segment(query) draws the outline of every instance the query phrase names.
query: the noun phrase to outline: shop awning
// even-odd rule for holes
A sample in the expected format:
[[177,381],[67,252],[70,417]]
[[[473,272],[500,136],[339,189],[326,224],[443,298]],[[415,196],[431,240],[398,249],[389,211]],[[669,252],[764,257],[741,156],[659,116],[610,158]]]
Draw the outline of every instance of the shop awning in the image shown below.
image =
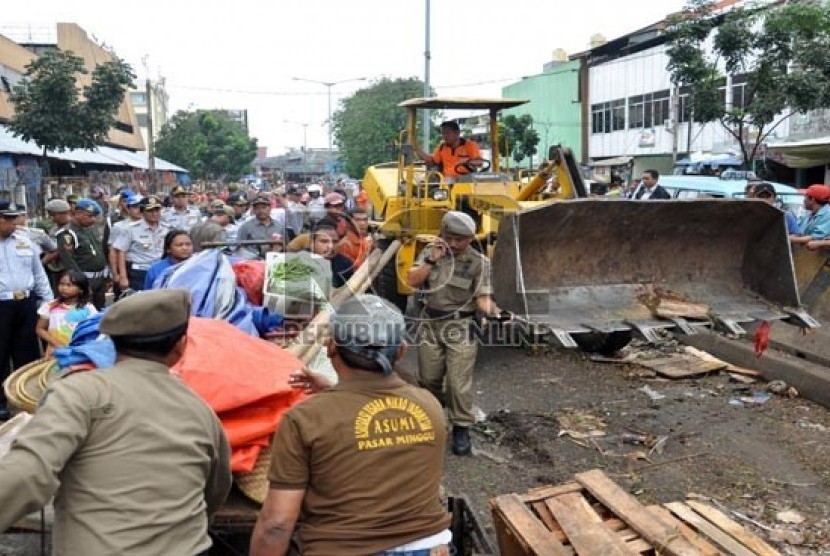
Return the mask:
[[620,156],[622,157],[617,157],[600,160],[591,162],[591,166],[598,167],[623,166],[630,164],[633,158],[629,156]]
[[784,158],[784,164],[792,168],[805,168],[830,164],[830,136],[824,136],[806,140],[771,144],[767,144],[767,150],[778,153]]

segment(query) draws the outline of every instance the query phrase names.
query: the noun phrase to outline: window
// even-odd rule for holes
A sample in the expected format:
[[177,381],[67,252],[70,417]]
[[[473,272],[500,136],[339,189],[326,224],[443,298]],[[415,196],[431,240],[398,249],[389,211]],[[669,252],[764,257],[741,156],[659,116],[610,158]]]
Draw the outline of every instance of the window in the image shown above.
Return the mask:
[[679,113],[678,122],[681,123],[690,122],[692,118],[693,106],[693,98],[690,86],[685,86],[680,88],[679,93]]
[[148,127],[148,115],[146,114],[137,114],[136,116],[137,122],[139,126],[144,128]]
[[592,133],[608,133],[625,129],[625,99],[617,99],[617,100],[595,104],[591,106],[592,126]]
[[132,134],[134,130],[133,126],[119,121],[116,121],[116,122],[113,127],[118,130],[123,132]]
[[745,74],[733,76],[732,81],[732,108],[745,109],[748,105],[750,101],[749,96],[747,93],[747,78]]
[[133,106],[146,106],[147,103],[146,94],[142,92],[131,92],[130,95]]
[[669,89],[648,94],[629,97],[629,129],[648,128],[658,125],[662,125],[664,121],[670,118],[670,96]]

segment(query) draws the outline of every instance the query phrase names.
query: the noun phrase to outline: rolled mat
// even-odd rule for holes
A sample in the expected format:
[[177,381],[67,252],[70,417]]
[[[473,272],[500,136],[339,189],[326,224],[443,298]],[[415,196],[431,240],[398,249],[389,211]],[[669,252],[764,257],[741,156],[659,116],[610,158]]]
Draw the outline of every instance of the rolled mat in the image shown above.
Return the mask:
[[271,451],[269,446],[261,450],[252,471],[248,473],[239,473],[234,475],[234,480],[237,486],[244,495],[250,499],[260,504],[264,502],[266,496],[269,488],[268,474],[271,460]]

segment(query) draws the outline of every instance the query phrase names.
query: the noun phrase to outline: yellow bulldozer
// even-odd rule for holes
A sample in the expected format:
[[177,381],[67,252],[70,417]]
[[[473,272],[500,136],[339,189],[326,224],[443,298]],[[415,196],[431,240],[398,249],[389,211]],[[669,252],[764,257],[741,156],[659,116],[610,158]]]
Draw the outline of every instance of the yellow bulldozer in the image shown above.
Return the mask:
[[[745,331],[742,325],[760,320],[786,321],[801,327],[819,326],[800,306],[783,213],[761,201],[741,200],[637,201],[589,197],[571,150],[556,145],[548,149],[548,160],[535,172],[504,173],[500,165],[498,111],[528,102],[515,99],[502,99],[433,97],[408,99],[399,105],[408,111],[407,128],[400,133],[398,161],[369,167],[362,182],[380,222],[379,231],[383,241],[400,240],[402,245],[395,260],[376,281],[376,291],[402,307],[413,292],[403,280],[421,250],[438,236],[442,215],[449,210],[463,210],[476,220],[478,247],[492,257],[492,276],[497,302],[531,327],[536,340],[609,353],[627,344],[634,333],[652,342],[659,338],[659,328],[694,334],[701,326],[713,326],[738,335]],[[468,174],[451,180],[419,161],[416,132],[419,110],[479,110],[489,112],[491,160],[479,160]],[[694,308],[693,314],[659,310],[661,304]]]

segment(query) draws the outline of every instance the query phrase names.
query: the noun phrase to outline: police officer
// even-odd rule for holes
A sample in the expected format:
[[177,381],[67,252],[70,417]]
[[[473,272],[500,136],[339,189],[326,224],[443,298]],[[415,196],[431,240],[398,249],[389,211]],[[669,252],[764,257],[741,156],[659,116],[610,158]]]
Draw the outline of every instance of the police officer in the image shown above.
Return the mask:
[[201,221],[201,213],[197,208],[188,206],[188,192],[183,186],[177,186],[171,191],[172,202],[172,206],[165,209],[162,213],[162,222],[170,229],[178,229],[188,231],[195,225]]
[[[24,212],[10,207],[9,202],[0,201],[0,281],[0,383],[4,380],[13,368],[18,368],[40,357],[40,348],[35,331],[37,320],[37,297],[44,301],[50,301],[54,298],[46,274],[37,253],[36,247],[26,234],[16,229],[15,220]],[[4,393],[0,389],[0,420],[7,420],[9,416]]]
[[508,313],[500,311],[493,299],[490,278],[489,260],[470,245],[475,235],[476,224],[469,215],[458,211],[449,211],[442,219],[439,239],[423,250],[415,266],[408,273],[406,281],[410,287],[420,289],[423,301],[421,316],[424,320],[419,328],[418,360],[420,384],[446,403],[449,421],[452,425],[452,450],[457,455],[469,455],[471,451],[469,428],[475,422],[473,414],[473,372],[477,351],[472,332],[473,318],[477,312],[503,321]]
[[243,193],[234,193],[228,197],[228,205],[234,208],[234,216],[231,220],[230,224],[226,227],[227,239],[230,243],[236,242],[239,229],[250,218],[249,209],[249,202],[247,196]]
[[[117,250],[113,247],[113,244],[120,234],[123,234],[129,225],[142,220],[142,216],[140,204],[142,197],[136,193],[129,196],[123,196],[121,201],[124,206],[123,213],[123,217],[112,225],[107,241],[107,246],[108,258],[113,275],[113,289],[116,296],[120,293],[120,288],[117,273],[122,263],[119,263],[119,259],[124,257],[124,253]],[[126,268],[126,262],[122,261],[125,268]]]
[[91,199],[83,198],[78,200],[71,222],[58,234],[58,250],[61,264],[67,269],[83,272],[89,280],[93,305],[100,310],[105,307],[107,284],[107,280],[110,275],[108,266],[107,253],[104,248],[96,226],[96,217],[101,216],[101,209],[97,202]]
[[140,204],[143,219],[130,224],[120,233],[113,243],[113,248],[120,252],[118,256],[119,267],[117,272],[119,289],[125,290],[129,288],[137,291],[143,289],[146,273],[150,266],[162,258],[163,254],[164,237],[170,229],[160,221],[162,205],[158,198],[154,196],[142,198]]
[[224,501],[231,485],[228,444],[216,414],[184,383],[169,372],[184,352],[190,305],[189,291],[180,289],[143,292],[115,303],[101,320],[100,331],[113,339],[118,361],[108,369],[71,373],[53,383],[45,392],[36,413],[17,438],[8,454],[0,462],[0,533],[24,515],[39,509],[54,496],[55,516],[53,528],[53,555],[64,556],[107,554],[152,555],[194,555],[206,553],[212,543],[208,535],[208,521]]
[[50,237],[55,240],[56,248],[55,252],[43,258],[42,260],[54,292],[57,293],[57,284],[60,274],[66,269],[60,261],[60,254],[57,248],[57,235],[71,222],[71,207],[67,201],[60,199],[53,199],[46,203],[46,210],[51,220],[51,225],[47,231]]

